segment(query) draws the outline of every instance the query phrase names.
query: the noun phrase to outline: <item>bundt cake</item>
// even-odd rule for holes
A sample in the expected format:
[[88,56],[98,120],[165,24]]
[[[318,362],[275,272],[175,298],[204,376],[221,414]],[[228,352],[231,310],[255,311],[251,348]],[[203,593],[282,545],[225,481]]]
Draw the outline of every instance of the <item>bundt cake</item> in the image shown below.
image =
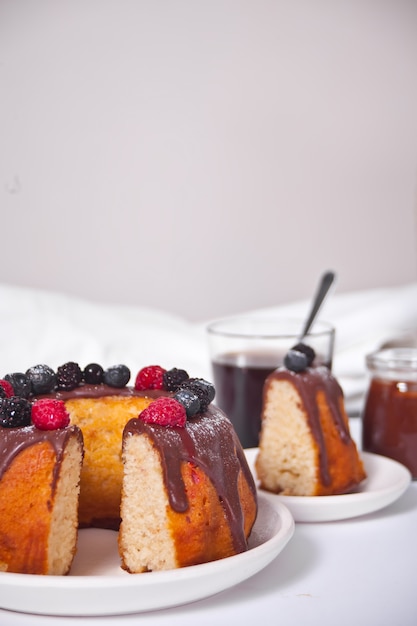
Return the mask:
[[[1,516],[0,523],[0,570],[48,574],[64,574],[68,572],[74,554],[78,527],[120,528],[119,544],[122,567],[133,573],[151,570],[176,568],[218,559],[244,551],[257,513],[256,488],[239,441],[228,418],[212,406],[214,386],[202,379],[192,378],[183,370],[148,366],[139,371],[134,386],[127,386],[131,373],[126,366],[118,365],[105,371],[97,364],[90,364],[82,371],[76,363],[69,362],[54,371],[46,365],[35,366],[25,373],[8,374],[0,382],[0,462],[3,472],[0,487]],[[11,495],[11,484],[17,481],[26,482],[26,492],[33,492],[33,498],[51,515],[33,513],[27,524],[28,550],[22,551],[19,524],[15,524],[13,541],[9,539],[13,522],[10,502],[15,504],[16,516],[24,517],[29,500]],[[37,472],[37,468],[44,455],[39,442],[49,450],[49,474]],[[25,406],[25,418],[15,421],[16,413],[9,409],[12,402]],[[52,405],[67,416],[67,422],[56,423]],[[45,409],[40,420],[34,420],[41,407]],[[61,529],[68,541],[58,533],[59,524]],[[51,565],[48,561],[59,561],[59,566]]]
[[255,469],[262,488],[271,492],[299,496],[315,496],[341,494],[351,491],[367,476],[356,446],[350,435],[348,417],[345,410],[343,393],[339,384],[328,368],[323,366],[311,367],[314,355],[308,346],[298,345],[296,350],[290,350],[285,359],[283,367],[277,369],[266,379],[264,387],[259,451],[255,461]]

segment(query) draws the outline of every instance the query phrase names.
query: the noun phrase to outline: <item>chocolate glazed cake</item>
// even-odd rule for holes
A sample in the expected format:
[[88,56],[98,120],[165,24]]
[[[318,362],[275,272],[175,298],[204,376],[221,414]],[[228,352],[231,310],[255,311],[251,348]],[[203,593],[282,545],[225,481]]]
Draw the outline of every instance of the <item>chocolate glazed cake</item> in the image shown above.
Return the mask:
[[0,570],[25,573],[64,574],[69,571],[75,551],[78,527],[93,527],[118,530],[122,566],[130,572],[175,568],[222,558],[244,551],[257,513],[256,489],[240,443],[228,418],[212,406],[214,386],[202,379],[190,378],[184,370],[165,370],[159,366],[149,366],[139,371],[133,387],[126,386],[131,372],[124,366],[115,366],[104,372],[100,366],[91,363],[82,373],[77,363],[69,362],[55,372],[45,365],[36,366],[25,373],[6,375],[0,384]]
[[83,455],[83,443],[81,431],[75,426],[54,430],[40,430],[32,425],[19,428],[1,428],[0,439],[0,570],[18,573],[60,575],[68,573],[75,555],[78,526],[78,499],[81,467]]
[[255,464],[257,474],[262,488],[275,493],[302,496],[328,495],[346,493],[358,485],[366,476],[363,465],[354,442],[350,435],[348,417],[345,410],[342,389],[327,367],[310,367],[306,364],[304,368],[296,371],[283,367],[276,370],[265,380],[259,451]]
[[119,542],[124,567],[132,572],[179,567],[215,560],[247,550],[247,539],[256,517],[256,489],[239,441],[228,419],[217,409],[210,406],[204,415],[188,419],[185,428],[170,428],[146,423],[139,418],[130,421],[124,430],[123,454],[125,471],[121,511],[122,519]]

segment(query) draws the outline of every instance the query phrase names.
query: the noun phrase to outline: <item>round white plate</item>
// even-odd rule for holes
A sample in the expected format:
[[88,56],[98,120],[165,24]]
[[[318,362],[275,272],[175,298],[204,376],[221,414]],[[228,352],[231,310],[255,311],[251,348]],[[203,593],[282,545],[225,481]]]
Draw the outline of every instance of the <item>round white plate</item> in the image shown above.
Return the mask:
[[259,509],[257,518],[249,540],[249,550],[241,554],[205,564],[167,571],[138,574],[129,574],[121,569],[117,546],[117,533],[109,530],[89,529],[79,531],[78,551],[69,576],[42,576],[7,573],[0,573],[0,608],[22,612],[50,615],[82,616],[117,615],[155,610],[184,604],[208,597],[231,587],[252,576],[265,567],[281,552],[293,535],[294,521],[288,509],[279,502],[271,502],[261,494],[259,498]]
[[[408,469],[401,464],[386,457],[365,452],[361,453],[367,475],[366,480],[353,492],[342,495],[306,497],[281,495],[260,491],[269,501],[283,503],[291,512],[296,522],[323,522],[341,520],[371,513],[383,508],[397,500],[405,491],[411,482],[411,475]],[[250,467],[256,480],[256,472],[254,468],[255,459],[259,448],[245,449],[245,451]]]

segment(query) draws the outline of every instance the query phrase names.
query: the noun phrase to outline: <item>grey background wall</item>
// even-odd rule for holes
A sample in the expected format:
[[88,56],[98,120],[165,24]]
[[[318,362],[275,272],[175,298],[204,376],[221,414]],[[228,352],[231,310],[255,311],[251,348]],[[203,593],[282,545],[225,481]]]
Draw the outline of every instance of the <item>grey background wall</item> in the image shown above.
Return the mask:
[[404,284],[417,279],[417,3],[412,0],[373,1],[195,0],[0,0],[0,209],[1,215],[0,282],[58,290],[99,301],[155,307],[197,320],[310,297],[322,270],[332,268],[339,273],[339,292]]

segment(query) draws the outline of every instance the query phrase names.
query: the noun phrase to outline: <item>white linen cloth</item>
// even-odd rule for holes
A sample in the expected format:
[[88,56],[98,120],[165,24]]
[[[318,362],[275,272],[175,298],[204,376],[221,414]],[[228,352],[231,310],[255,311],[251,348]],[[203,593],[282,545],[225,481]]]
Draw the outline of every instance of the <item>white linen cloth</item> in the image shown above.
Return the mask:
[[[186,369],[193,376],[212,378],[206,335],[207,321],[193,323],[165,312],[144,307],[121,306],[97,303],[56,292],[0,284],[0,377],[11,372],[21,372],[38,363],[45,363],[55,368],[69,360],[77,361],[82,367],[91,362],[98,362],[104,367],[124,362],[131,370],[133,378],[140,367],[157,363],[166,368],[179,367]],[[417,282],[404,286],[338,294],[334,292],[330,294],[319,314],[320,319],[332,323],[336,329],[336,340],[333,369],[344,390],[349,410],[353,412],[360,407],[367,384],[365,356],[388,340],[406,335],[417,337]],[[305,318],[312,304],[308,301],[299,301],[285,305],[250,311],[244,314],[252,315]]]
[[143,307],[118,306],[98,303],[59,293],[0,284],[0,376],[12,371],[25,371],[28,367],[43,362],[54,368],[70,360],[77,361],[82,368],[90,362],[98,362],[104,367],[122,363],[131,368],[133,374],[144,365],[159,364],[167,368],[176,367],[186,367],[196,376],[207,376],[208,367],[204,333],[187,321],[161,311]]

